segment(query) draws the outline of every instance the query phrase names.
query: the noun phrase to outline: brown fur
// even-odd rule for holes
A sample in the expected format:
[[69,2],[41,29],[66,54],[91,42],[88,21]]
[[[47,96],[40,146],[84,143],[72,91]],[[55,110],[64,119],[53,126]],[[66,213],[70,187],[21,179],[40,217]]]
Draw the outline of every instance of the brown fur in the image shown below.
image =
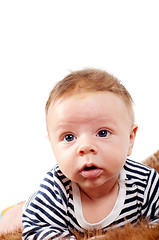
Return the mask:
[[[89,240],[87,239],[94,240],[159,240],[159,223],[158,225],[154,227],[150,226],[146,223],[143,222],[136,226],[133,226],[130,224],[125,225],[123,228],[110,229],[105,233],[103,233],[99,231],[94,232],[91,234],[86,234],[84,235],[86,236],[82,237],[78,234],[76,234],[77,238],[77,240]],[[21,231],[15,231],[17,232],[5,234],[0,236],[0,240],[22,240],[21,235],[22,234]]]
[[22,240],[22,236],[21,238],[22,233],[21,230],[19,230],[13,233],[8,233],[0,235],[0,240]]
[[[104,233],[96,232],[95,232],[89,236],[87,233],[84,238],[78,237],[76,238],[79,240],[102,240],[159,240],[159,223],[157,226],[153,227],[151,226],[147,223],[143,221],[141,223],[136,226],[130,225],[132,224],[127,224],[123,227],[119,228],[111,229]],[[93,237],[90,236],[94,235],[93,236]]]
[[152,168],[156,169],[156,170],[159,174],[159,149],[158,151],[149,157],[144,161],[142,162]]
[[[130,225],[132,224],[127,224],[123,227],[119,228],[110,229],[104,233],[100,231],[96,231],[92,233],[86,233],[83,238],[80,234],[76,234],[77,240],[128,240],[159,240],[159,224],[153,227],[149,224],[147,222],[141,221],[141,223],[136,226]],[[153,168],[155,168],[159,173],[159,149],[158,151],[146,159],[143,163]],[[13,233],[2,234],[0,237],[0,240],[22,240],[21,234],[22,234],[20,230]]]

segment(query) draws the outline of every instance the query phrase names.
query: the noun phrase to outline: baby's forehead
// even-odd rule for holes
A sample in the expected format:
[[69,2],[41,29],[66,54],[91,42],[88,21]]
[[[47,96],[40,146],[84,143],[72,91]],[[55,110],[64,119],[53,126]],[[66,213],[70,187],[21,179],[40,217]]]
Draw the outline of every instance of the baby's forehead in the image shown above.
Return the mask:
[[[68,116],[73,116],[73,114],[76,114],[78,118],[87,114],[93,117],[93,114],[96,115],[98,111],[99,116],[104,116],[111,113],[111,114],[115,114],[116,111],[119,115],[124,113],[129,114],[129,109],[122,98],[115,94],[107,91],[108,92],[97,92],[93,91],[95,92],[83,92],[70,95],[64,96],[60,98],[51,104],[49,112],[54,112],[54,115],[59,113],[62,115]],[[80,111],[80,117],[78,114]]]
[[131,103],[126,100],[122,95],[117,94],[110,91],[100,91],[90,90],[90,91],[83,89],[79,89],[79,91],[77,89],[66,93],[60,96],[55,99],[52,99],[52,103],[51,101],[49,108],[51,105],[52,107],[57,105],[58,104],[62,102],[66,102],[71,98],[75,98],[73,99],[77,101],[79,100],[83,100],[89,97],[93,99],[92,100],[98,96],[99,97],[104,95],[106,96],[110,96],[116,98],[118,98],[120,102],[121,100],[127,106],[131,105]]
[[47,121],[47,127],[49,134],[61,135],[65,132],[71,132],[82,133],[80,132],[87,133],[93,133],[102,128],[111,129],[112,132],[117,132],[124,126],[125,131],[129,131],[132,126],[132,121],[127,109],[124,104],[120,100],[119,103],[115,101],[110,104],[106,107],[104,102],[98,101],[97,104],[94,101],[91,105],[91,94],[89,99],[78,99],[78,104],[76,104],[74,100],[74,96],[67,98],[63,99],[61,102],[57,102],[49,109],[48,114],[46,119]]

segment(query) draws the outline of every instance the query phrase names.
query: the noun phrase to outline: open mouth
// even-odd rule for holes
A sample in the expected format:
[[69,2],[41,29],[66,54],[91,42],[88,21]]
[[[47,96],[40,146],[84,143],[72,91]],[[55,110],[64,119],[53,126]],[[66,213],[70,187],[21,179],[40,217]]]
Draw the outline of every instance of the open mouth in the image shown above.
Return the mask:
[[81,175],[85,178],[96,178],[101,174],[102,170],[102,169],[94,165],[89,166],[85,165],[87,166],[84,166],[80,173],[81,173]]
[[97,167],[95,166],[89,166],[91,167],[86,166],[83,170],[86,171],[97,169]]

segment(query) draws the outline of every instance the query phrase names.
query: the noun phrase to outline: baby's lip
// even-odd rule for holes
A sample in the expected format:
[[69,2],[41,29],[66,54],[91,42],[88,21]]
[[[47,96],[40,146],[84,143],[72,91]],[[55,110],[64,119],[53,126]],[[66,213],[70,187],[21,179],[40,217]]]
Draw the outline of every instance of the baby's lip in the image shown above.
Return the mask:
[[87,171],[93,169],[100,168],[98,166],[92,163],[88,163],[90,164],[86,164],[82,167],[81,171]]
[[85,164],[80,171],[80,174],[85,178],[89,178],[89,179],[93,178],[97,178],[101,173],[102,171],[103,170],[96,165],[94,164]]

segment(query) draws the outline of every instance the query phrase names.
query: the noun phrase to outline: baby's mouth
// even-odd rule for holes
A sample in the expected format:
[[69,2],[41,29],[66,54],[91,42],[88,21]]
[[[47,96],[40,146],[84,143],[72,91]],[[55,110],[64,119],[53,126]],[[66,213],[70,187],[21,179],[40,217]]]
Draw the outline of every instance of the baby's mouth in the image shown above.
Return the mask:
[[80,173],[83,177],[88,179],[95,178],[96,178],[101,174],[102,170],[101,168],[100,168],[95,165],[85,165],[80,172]]
[[86,166],[84,169],[84,171],[88,171],[93,170],[98,168],[95,166],[89,166],[91,167]]

